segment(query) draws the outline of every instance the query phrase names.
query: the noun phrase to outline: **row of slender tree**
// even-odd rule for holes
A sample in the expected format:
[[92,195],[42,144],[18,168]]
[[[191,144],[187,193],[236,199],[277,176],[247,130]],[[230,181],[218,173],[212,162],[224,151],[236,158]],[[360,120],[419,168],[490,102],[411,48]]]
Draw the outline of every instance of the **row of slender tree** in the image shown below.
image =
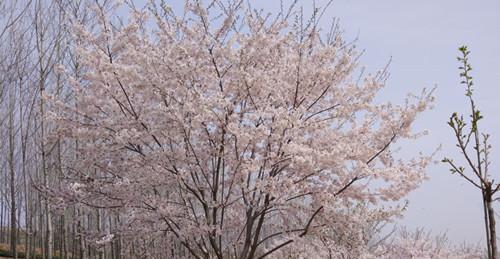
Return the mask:
[[70,69],[74,78],[78,78],[81,71],[78,57],[73,50],[75,45],[70,31],[73,25],[78,24],[91,28],[95,23],[91,6],[100,6],[104,12],[109,6],[108,1],[91,1],[87,0],[67,1],[22,0],[0,2],[0,142],[0,184],[0,243],[8,245],[9,254],[16,258],[40,258],[119,258],[121,253],[119,240],[101,247],[92,246],[84,236],[113,226],[120,220],[118,216],[99,210],[86,210],[70,206],[60,210],[53,208],[47,197],[39,189],[59,185],[62,177],[61,161],[65,147],[60,141],[48,141],[53,127],[45,118],[46,112],[45,95],[50,94],[62,97],[71,103],[72,93],[65,87],[68,79],[57,70],[60,64]]

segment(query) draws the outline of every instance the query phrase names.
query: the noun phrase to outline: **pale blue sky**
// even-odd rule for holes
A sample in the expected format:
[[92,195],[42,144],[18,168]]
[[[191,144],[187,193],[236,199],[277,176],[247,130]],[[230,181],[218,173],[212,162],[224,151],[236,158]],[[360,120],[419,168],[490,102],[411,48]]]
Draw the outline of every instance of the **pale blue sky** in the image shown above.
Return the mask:
[[[420,88],[437,86],[436,95],[437,99],[435,109],[421,116],[416,127],[430,129],[430,135],[419,141],[417,145],[407,149],[409,154],[418,150],[429,151],[438,144],[443,144],[442,152],[438,153],[439,158],[447,154],[459,158],[453,144],[452,133],[445,123],[453,111],[466,111],[466,100],[463,95],[464,91],[459,85],[456,57],[458,53],[457,47],[462,44],[468,44],[472,52],[471,60],[473,65],[476,84],[475,94],[480,107],[486,118],[481,126],[491,133],[494,148],[500,148],[500,122],[498,115],[500,104],[498,100],[500,93],[500,51],[500,2],[493,0],[470,1],[444,0],[397,1],[391,0],[365,1],[357,0],[336,0],[328,13],[339,18],[348,38],[359,34],[358,46],[367,51],[361,63],[374,70],[384,65],[388,58],[392,56],[391,73],[387,88],[383,93],[383,97],[396,100],[407,92],[418,92]],[[411,195],[409,209],[401,223],[413,227],[422,226],[435,232],[447,231],[450,239],[456,242],[466,241],[473,242],[484,240],[480,193],[456,175],[450,175],[446,166],[439,164],[428,169],[429,181]],[[500,168],[494,161],[500,152],[493,149],[493,171]],[[497,171],[496,176],[500,181],[500,175]]]
[[[442,143],[442,149],[437,155],[436,159],[440,160],[445,154],[455,158],[460,158],[454,147],[451,129],[445,124],[452,112],[466,112],[467,107],[463,88],[459,85],[457,55],[457,48],[463,44],[468,44],[472,52],[471,59],[476,86],[475,94],[479,107],[486,117],[480,126],[493,135],[492,170],[500,182],[500,167],[497,159],[500,153],[500,121],[498,117],[500,110],[500,0],[479,0],[475,1],[457,0],[335,0],[323,17],[323,24],[326,28],[333,17],[339,18],[341,27],[345,30],[345,40],[351,40],[358,37],[357,47],[366,51],[360,62],[370,71],[374,72],[382,68],[392,58],[390,69],[391,73],[387,86],[381,94],[381,99],[398,101],[402,102],[407,92],[420,93],[421,89],[437,87],[435,108],[421,116],[416,125],[417,129],[428,129],[431,134],[412,145],[405,145],[402,155],[407,156],[423,151],[429,153]],[[400,224],[414,228],[420,226],[437,233],[447,232],[450,239],[455,242],[477,242],[484,241],[484,231],[480,192],[455,175],[451,175],[444,164],[430,166],[428,173],[430,179],[409,196],[409,208]],[[279,10],[279,0],[248,0],[252,5],[273,13]],[[183,6],[183,0],[166,0],[177,9]],[[299,4],[309,10],[312,5],[312,0],[299,0]],[[325,4],[327,0],[316,0],[317,5]]]
[[[420,151],[431,152],[441,143],[442,147],[436,158],[440,160],[445,154],[460,159],[454,147],[451,129],[445,123],[453,111],[466,112],[466,101],[463,88],[459,86],[457,55],[457,48],[463,44],[468,44],[472,52],[471,59],[476,85],[475,95],[485,119],[479,127],[486,128],[493,135],[491,139],[494,147],[492,154],[493,163],[491,169],[500,181],[499,165],[494,161],[500,153],[500,121],[498,117],[500,110],[500,1],[496,0],[467,1],[463,0],[421,0],[417,1],[391,0],[335,0],[323,18],[325,27],[335,17],[339,18],[347,40],[358,37],[357,47],[366,51],[360,62],[370,71],[375,71],[382,68],[391,57],[390,75],[386,89],[381,94],[381,99],[402,101],[407,92],[419,93],[422,88],[431,88],[437,86],[435,93],[437,99],[435,108],[421,116],[416,125],[417,129],[428,129],[431,133],[410,146],[404,146],[404,155],[410,155]],[[409,208],[400,224],[414,228],[420,226],[437,233],[447,232],[451,241],[459,243],[463,241],[474,242],[484,241],[484,230],[482,218],[481,196],[477,190],[455,175],[451,175],[444,164],[430,166],[428,173],[430,180],[424,183],[421,188],[411,194]],[[254,0],[250,2],[255,6],[259,6],[271,11],[279,9],[279,1]],[[311,6],[312,0],[303,0],[298,2],[305,7]],[[327,1],[315,1],[319,6]]]

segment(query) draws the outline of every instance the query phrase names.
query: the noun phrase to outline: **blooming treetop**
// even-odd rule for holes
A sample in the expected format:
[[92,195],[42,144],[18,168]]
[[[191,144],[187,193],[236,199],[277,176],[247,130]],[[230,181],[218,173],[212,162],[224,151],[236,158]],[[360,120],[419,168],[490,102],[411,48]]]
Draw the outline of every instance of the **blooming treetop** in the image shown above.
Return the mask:
[[[359,57],[353,46],[344,42],[336,31],[323,35],[317,26],[318,12],[309,20],[302,19],[293,7],[273,18],[251,10],[239,2],[214,2],[209,5],[187,0],[184,15],[178,16],[167,6],[152,8],[151,20],[142,12],[135,12],[132,21],[119,30],[102,14],[100,33],[92,34],[81,28],[77,29],[79,58],[85,72],[83,79],[73,81],[74,103],[64,103],[52,97],[50,116],[57,125],[59,139],[76,142],[76,156],[66,157],[65,164],[68,186],[55,193],[59,199],[92,207],[111,209],[125,214],[120,235],[143,233],[142,237],[174,239],[191,258],[264,258],[281,249],[301,248],[312,256],[321,247],[334,247],[340,240],[337,234],[367,223],[389,219],[396,211],[376,206],[383,201],[398,201],[422,182],[429,157],[420,157],[407,161],[394,158],[390,145],[398,140],[418,137],[410,129],[418,114],[428,108],[432,98],[426,92],[401,106],[388,103],[378,104],[372,100],[383,86],[384,73],[359,78],[353,75]],[[357,242],[364,242],[361,234],[351,238]]]

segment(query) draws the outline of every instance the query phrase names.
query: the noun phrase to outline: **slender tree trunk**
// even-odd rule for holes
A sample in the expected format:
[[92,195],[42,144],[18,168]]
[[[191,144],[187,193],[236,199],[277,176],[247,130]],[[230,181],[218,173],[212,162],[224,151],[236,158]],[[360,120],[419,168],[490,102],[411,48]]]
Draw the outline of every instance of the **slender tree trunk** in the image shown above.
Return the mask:
[[23,118],[23,109],[22,94],[23,90],[22,88],[22,84],[20,84],[19,95],[19,121],[20,125],[21,147],[21,158],[22,168],[23,184],[25,195],[24,194],[25,202],[25,225],[26,229],[25,236],[25,259],[30,259],[32,228],[31,227],[31,204],[30,200],[31,196],[28,187],[28,180],[26,166],[26,160],[27,138],[29,130],[29,124],[30,116],[27,117],[28,125],[24,131]]
[[[72,229],[72,254],[71,258],[74,259],[77,254],[77,245],[78,247],[77,241],[79,237],[77,235],[77,222],[76,224],[73,220]],[[77,209],[75,208],[73,211],[73,219],[78,219]]]
[[[489,214],[487,203],[487,195],[483,187],[482,193],[483,199],[483,207],[484,217],[485,229],[486,239],[487,249],[488,259],[492,259],[491,245],[490,234]],[[483,184],[480,185],[483,186]]]
[[4,220],[4,211],[5,205],[3,201],[3,198],[0,198],[1,203],[0,212],[0,241],[1,243],[5,243]]
[[23,207],[23,199],[22,194],[19,194],[17,198],[18,198],[17,203],[17,211],[16,222],[17,228],[16,226],[17,235],[16,233],[17,240],[16,244],[19,245],[21,244],[21,240],[20,235],[21,237],[21,232],[22,228],[20,220],[21,218],[21,214]]
[[[41,145],[41,157],[42,163],[43,183],[44,187],[48,189],[48,174],[46,166],[46,153],[45,149],[44,118],[44,103],[43,98],[45,87],[44,83],[45,81],[44,76],[44,72],[40,71],[41,78],[39,83],[40,85],[40,127],[41,137],[40,141]],[[53,249],[53,233],[52,218],[50,206],[48,199],[44,199],[44,209],[46,214],[45,219],[45,225],[46,229],[45,236],[45,257],[48,259],[52,259]]]
[[39,194],[38,196],[38,209],[39,216],[38,220],[39,236],[40,241],[39,245],[40,249],[41,247],[42,259],[46,259],[46,234],[45,236],[46,231],[46,227],[44,214],[43,203],[44,202],[40,196]]
[[[86,229],[90,231],[93,229],[92,226],[92,213],[90,210],[87,215]],[[92,249],[93,250],[90,243],[87,243],[87,249],[88,257],[86,258],[94,258]]]
[[[38,227],[39,223],[38,224],[39,218],[38,214],[39,206],[39,198],[37,194],[34,194],[34,203],[32,207],[33,211],[32,212],[32,222],[33,234],[31,250],[31,255],[35,255],[36,248],[39,241],[39,232],[40,228]],[[36,174],[38,174],[38,172],[36,169]]]
[[488,202],[488,212],[489,210],[488,216],[489,214],[490,233],[491,237],[490,238],[491,246],[491,250],[492,258],[494,259],[498,259],[497,256],[496,234],[496,225],[494,211],[493,207],[491,202]]
[[[96,218],[97,229],[98,233],[102,232],[102,223],[101,214],[99,209],[96,210],[96,214],[97,220]],[[99,247],[97,253],[98,251],[98,258],[100,259],[104,259],[104,251],[105,244],[103,247]]]
[[62,245],[61,243],[62,249],[61,254],[61,258],[66,259],[67,259],[68,248],[67,247],[67,238],[66,219],[66,209],[63,213],[61,220],[62,228],[61,239]]
[[14,119],[13,121],[14,113],[14,94],[12,93],[13,89],[10,89],[9,100],[9,160],[10,182],[10,197],[11,201],[10,230],[10,247],[12,254],[13,258],[17,259],[17,235],[16,202],[15,185],[14,152]]
[[491,248],[491,258],[493,259],[497,259],[497,255],[496,234],[496,227],[495,214],[494,209],[492,205],[493,198],[493,194],[491,184],[488,184],[485,189],[486,197],[486,198],[485,202],[488,214],[489,232],[488,230],[489,236],[489,245]]
[[83,214],[79,208],[78,213],[78,235],[80,243],[80,252],[79,250],[80,255],[80,259],[86,259],[87,257],[86,251],[86,247],[84,235],[84,229],[83,231],[84,225],[84,220],[85,218]]

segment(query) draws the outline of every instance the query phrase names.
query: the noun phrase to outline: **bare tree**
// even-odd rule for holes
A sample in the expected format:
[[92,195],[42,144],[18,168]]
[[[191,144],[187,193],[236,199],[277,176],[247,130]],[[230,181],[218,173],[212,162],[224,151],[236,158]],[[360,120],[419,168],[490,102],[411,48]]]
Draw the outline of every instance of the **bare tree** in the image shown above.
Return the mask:
[[465,161],[466,166],[461,166],[452,159],[446,157],[441,161],[450,165],[450,170],[453,174],[457,174],[476,188],[481,191],[484,211],[484,217],[488,255],[489,259],[497,259],[496,228],[495,214],[493,206],[494,196],[500,187],[500,184],[496,184],[489,171],[490,162],[489,157],[491,146],[488,141],[490,135],[479,130],[478,123],[483,117],[476,105],[473,96],[473,78],[470,73],[472,69],[469,60],[469,56],[470,52],[467,46],[463,46],[458,49],[462,55],[457,58],[460,63],[460,76],[462,79],[461,84],[466,87],[466,96],[470,105],[470,120],[468,121],[461,115],[453,113],[449,119],[448,124],[453,130],[457,142],[457,146]]
[[16,233],[17,226],[16,211],[17,209],[16,204],[15,181],[15,167],[14,154],[15,150],[14,115],[14,101],[14,91],[11,87],[9,90],[9,116],[8,129],[9,147],[8,156],[10,177],[9,181],[10,195],[10,215],[10,239],[10,246],[13,257],[17,259],[17,252],[16,248],[17,242],[17,231]]
[[8,131],[8,144],[7,159],[9,175],[9,179],[10,219],[10,249],[13,257],[18,258],[17,244],[19,243],[20,227],[20,218],[22,207],[21,198],[23,194],[19,189],[19,175],[17,154],[19,149],[17,142],[20,125],[15,113],[21,114],[21,109],[16,106],[17,92],[21,93],[20,86],[26,77],[30,61],[29,32],[25,24],[28,10],[32,1],[14,1],[0,4],[0,12],[6,19],[0,19],[0,49],[3,53],[0,64],[0,80],[2,96],[6,97],[8,91],[8,105],[6,103],[8,123],[7,127]]

